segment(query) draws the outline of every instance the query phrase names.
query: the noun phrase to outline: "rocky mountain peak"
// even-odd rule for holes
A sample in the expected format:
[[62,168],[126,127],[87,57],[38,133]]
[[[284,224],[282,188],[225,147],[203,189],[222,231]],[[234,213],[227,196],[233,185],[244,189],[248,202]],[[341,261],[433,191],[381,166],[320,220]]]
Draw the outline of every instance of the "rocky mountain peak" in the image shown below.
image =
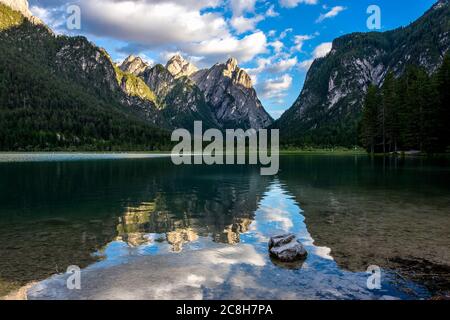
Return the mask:
[[234,72],[236,69],[238,65],[238,62],[236,58],[229,58],[226,63],[226,69],[231,72]]
[[240,85],[246,88],[252,88],[252,81],[250,76],[242,69],[238,66],[238,62],[236,58],[231,58],[227,60],[227,61],[223,66],[222,64],[223,70],[223,76],[229,78],[231,78],[233,83],[239,85]]
[[236,58],[230,58],[227,62],[215,65],[209,69],[201,70],[192,75],[192,79],[205,95],[206,99],[212,106],[216,117],[224,128],[242,128],[246,129],[251,128],[258,129],[265,128],[271,125],[273,120],[264,109],[253,87],[250,76],[242,69],[238,65]]
[[0,3],[2,3],[10,7],[14,10],[19,12],[23,14],[25,17],[30,18],[32,17],[32,14],[30,10],[29,9],[29,5],[27,0],[0,0]]
[[194,65],[188,61],[184,59],[181,55],[178,54],[174,56],[166,63],[166,68],[175,78],[179,78],[185,76],[189,77],[193,74],[198,71],[198,68]]
[[42,20],[37,17],[33,16],[30,10],[29,9],[29,5],[27,0],[0,0],[0,4],[3,4],[9,7],[13,10],[18,12],[23,16],[30,22],[35,25],[41,25],[45,26],[48,30],[48,31],[52,33],[50,29],[44,24]]
[[125,59],[119,67],[122,71],[131,73],[135,75],[138,75],[145,71],[149,66],[149,64],[145,62],[142,58],[134,56],[135,55],[131,55]]

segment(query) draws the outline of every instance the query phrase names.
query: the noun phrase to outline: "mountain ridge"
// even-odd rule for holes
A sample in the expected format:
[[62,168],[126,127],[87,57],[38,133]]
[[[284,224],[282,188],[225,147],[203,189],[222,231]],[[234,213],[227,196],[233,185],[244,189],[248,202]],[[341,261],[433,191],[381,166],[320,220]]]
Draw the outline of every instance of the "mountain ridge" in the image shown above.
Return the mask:
[[0,2],[0,19],[2,27],[0,31],[0,53],[2,57],[0,65],[1,82],[0,99],[0,130],[2,134],[0,141],[0,150],[8,151],[17,150],[64,150],[72,148],[87,150],[101,150],[160,149],[170,145],[170,137],[168,132],[154,126],[159,119],[153,102],[128,93],[120,85],[114,65],[109,56],[104,50],[92,44],[83,37],[71,37],[54,35],[44,24],[36,24],[31,20]]
[[[0,150],[65,150],[69,148],[88,150],[145,150],[166,149],[171,145],[169,131],[178,128],[193,129],[194,121],[203,121],[205,128],[226,129],[218,121],[203,93],[189,76],[198,71],[196,67],[177,56],[165,66],[159,65],[151,66],[139,57],[131,57],[121,65],[115,64],[107,52],[82,36],[72,37],[56,34],[28,11],[28,1],[14,2],[16,11],[10,7],[8,0],[0,0],[0,52],[3,58],[0,68],[2,91],[0,95],[1,131],[4,135],[0,140]],[[229,123],[233,129],[241,123]],[[14,123],[22,123],[18,128]]]
[[274,121],[265,110],[257,96],[256,92],[252,85],[252,80],[245,70],[240,68],[236,59],[231,58],[225,63],[219,63],[208,69],[200,70],[192,75],[192,79],[205,94],[206,99],[213,107],[214,112],[216,116],[224,125],[236,123],[243,127],[259,129],[269,127]]
[[[180,54],[176,54],[168,60],[165,66],[158,64],[154,66],[145,65],[140,57],[130,55],[119,65],[120,69],[134,74],[142,79],[159,98],[161,109],[166,110],[172,107],[173,111],[169,112],[174,126],[178,126],[182,123],[187,123],[186,115],[182,111],[191,113],[189,122],[195,121],[195,112],[201,110],[202,114],[198,116],[198,120],[206,121],[206,127],[213,127],[221,129],[235,128],[250,129],[248,128],[260,129],[265,128],[272,124],[273,120],[263,107],[253,87],[251,79],[244,69],[240,68],[236,59],[231,57],[226,63],[217,63],[209,69],[199,69],[193,64],[183,58]],[[165,99],[175,87],[184,98],[177,99],[172,93],[170,103]],[[175,109],[181,112],[179,121],[174,115]],[[201,92],[203,97],[194,94],[192,90]],[[181,99],[186,104],[181,107]],[[183,82],[186,86],[183,91]],[[170,104],[175,104],[175,108]]]
[[336,145],[345,146],[354,146],[358,144],[357,128],[365,93],[370,84],[380,87],[389,72],[393,72],[396,77],[403,74],[407,65],[416,65],[424,67],[428,73],[433,73],[439,67],[450,45],[449,26],[449,0],[441,0],[436,3],[422,16],[408,26],[384,32],[354,33],[337,38],[333,42],[332,49],[326,57],[315,60],[308,72],[303,89],[293,106],[284,113],[273,126],[281,129],[281,135],[286,144],[326,146]]

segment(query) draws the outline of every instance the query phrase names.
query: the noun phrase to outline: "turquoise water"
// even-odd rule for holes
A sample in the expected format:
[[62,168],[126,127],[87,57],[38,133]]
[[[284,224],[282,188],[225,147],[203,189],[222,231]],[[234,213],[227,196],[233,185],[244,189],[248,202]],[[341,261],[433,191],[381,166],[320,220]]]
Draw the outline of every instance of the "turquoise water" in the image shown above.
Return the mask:
[[[427,298],[449,290],[450,248],[450,168],[446,160],[404,159],[373,159],[363,156],[286,156],[281,158],[281,171],[276,177],[261,177],[257,166],[174,166],[167,157],[116,155],[15,155],[0,155],[0,289],[3,294],[32,281],[47,279],[30,291],[30,298],[152,299],[191,298],[205,299],[240,298],[283,299],[369,299],[392,298],[410,299]],[[271,260],[267,253],[268,237],[285,232],[294,232],[310,253],[305,262],[294,265],[283,265]],[[69,265],[79,265],[83,270],[82,291],[66,291],[63,273]],[[382,267],[382,290],[368,290],[366,283],[369,275],[365,272],[370,264]]]

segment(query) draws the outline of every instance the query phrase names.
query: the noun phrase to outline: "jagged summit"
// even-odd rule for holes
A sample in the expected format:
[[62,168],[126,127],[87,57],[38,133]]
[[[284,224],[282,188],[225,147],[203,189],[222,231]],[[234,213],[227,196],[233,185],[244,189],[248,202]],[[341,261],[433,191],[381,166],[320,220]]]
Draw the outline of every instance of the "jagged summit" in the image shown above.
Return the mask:
[[238,66],[238,62],[236,58],[235,58],[232,57],[227,60],[226,65],[227,69],[231,71],[235,71]]
[[131,55],[125,59],[120,66],[119,66],[122,71],[131,73],[135,75],[139,75],[147,69],[150,65],[147,63],[141,58],[137,56]]
[[[166,128],[191,128],[195,120],[203,120],[205,127],[225,129],[239,128],[246,129],[252,128],[259,129],[268,127],[273,121],[264,109],[253,88],[250,76],[238,66],[238,61],[234,58],[229,58],[226,62],[216,64],[209,69],[200,70],[192,63],[178,54],[174,55],[165,66],[158,64],[152,66],[136,54],[128,56],[122,63],[114,64],[107,52],[90,44],[82,37],[62,37],[58,45],[62,45],[54,57],[48,59],[54,62],[59,73],[66,71],[72,76],[83,78],[86,82],[95,79],[88,87],[99,87],[99,97],[107,96],[114,92],[118,92],[118,103],[131,108],[145,121]],[[3,18],[6,26],[14,16],[18,27],[24,19],[32,21],[33,17],[29,11],[27,1],[0,0],[7,14]],[[50,43],[60,38],[54,37],[50,29],[40,27],[28,30],[25,25],[24,33],[41,33],[50,35]],[[22,11],[30,18],[23,18]],[[71,68],[78,71],[70,73]]]
[[183,58],[180,54],[177,54],[171,58],[166,64],[166,68],[175,78],[179,78],[185,76],[189,77],[193,74],[198,71],[198,68],[194,65],[188,61]]
[[233,83],[237,85],[240,85],[244,87],[249,89],[253,87],[253,86],[251,78],[244,69],[242,69],[238,66],[238,62],[236,58],[230,57],[225,64],[221,64],[217,65],[217,67],[223,69],[223,76],[228,77],[226,78],[231,78]]
[[161,107],[178,126],[181,122],[176,119],[186,118],[182,115],[192,112],[199,112],[199,106],[202,106],[201,116],[211,124],[217,124],[218,127],[229,128],[262,129],[272,124],[272,120],[263,107],[256,94],[250,77],[245,70],[239,67],[237,59],[231,57],[224,63],[217,63],[209,69],[198,70],[195,66],[177,53],[167,62],[166,66],[160,65],[150,66],[137,56],[131,55],[120,64],[120,69],[125,72],[131,73],[142,79],[158,98]]
[[258,129],[265,128],[271,125],[273,121],[269,114],[265,110],[257,96],[256,92],[253,87],[251,78],[246,71],[239,67],[237,59],[233,58],[229,58],[225,63],[217,64],[209,69],[200,70],[190,77],[204,93],[207,100],[213,107],[216,117],[220,123],[229,128],[251,128]]
[[27,0],[0,0],[0,3],[2,3],[8,6],[14,10],[19,12],[23,14],[25,17],[30,18],[32,15],[31,11],[29,9],[29,5]]

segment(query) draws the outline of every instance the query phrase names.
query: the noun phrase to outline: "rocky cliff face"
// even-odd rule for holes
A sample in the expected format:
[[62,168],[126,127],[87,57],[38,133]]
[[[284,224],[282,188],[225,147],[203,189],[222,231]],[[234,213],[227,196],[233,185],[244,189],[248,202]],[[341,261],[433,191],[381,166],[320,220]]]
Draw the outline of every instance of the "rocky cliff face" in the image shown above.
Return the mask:
[[[123,105],[139,113],[144,119],[150,123],[159,125],[164,128],[168,128],[168,124],[162,119],[158,112],[156,97],[150,88],[139,78],[132,73],[117,67],[112,61],[108,53],[103,49],[96,46],[83,37],[68,37],[62,36],[58,38],[60,45],[54,59],[56,72],[67,75],[73,80],[83,84],[91,90],[94,89],[101,95],[111,97],[111,99],[118,100]],[[138,69],[138,61],[143,61],[138,58],[133,61],[129,60],[129,67],[136,73]]]
[[132,55],[123,61],[123,63],[119,66],[122,71],[130,73],[135,75],[138,76],[143,72],[150,66],[139,57],[136,57]]
[[29,5],[27,0],[0,0],[0,4],[3,4],[18,12],[24,17],[28,19],[32,24],[39,25],[43,25],[43,22],[38,18],[32,15],[31,11],[29,9]]
[[170,59],[166,64],[166,68],[175,78],[179,78],[185,76],[189,77],[190,76],[198,70],[193,64],[189,62],[184,59],[179,55],[176,55]]
[[217,64],[207,70],[201,70],[193,74],[191,78],[205,95],[207,101],[211,104],[214,113],[219,122],[226,128],[251,128],[258,129],[265,128],[271,125],[273,120],[264,109],[253,88],[250,76],[242,69],[238,67],[236,59],[231,58],[224,64]]
[[186,126],[190,128],[195,120],[202,120],[205,127],[211,127],[223,129],[229,128],[258,129],[268,127],[273,121],[264,109],[253,88],[250,76],[242,69],[238,67],[236,59],[230,59],[224,64],[217,64],[210,69],[198,71],[196,67],[177,54],[167,62],[166,67],[159,65],[151,67],[144,64],[140,58],[132,56],[128,57],[121,65],[120,69],[138,75],[156,95],[159,107],[163,112],[173,127],[179,127]]
[[303,143],[320,144],[355,145],[357,141],[357,122],[361,113],[364,97],[370,83],[381,87],[386,75],[390,72],[397,76],[403,74],[407,65],[414,65],[423,67],[431,74],[441,65],[445,52],[449,50],[450,40],[450,13],[448,0],[442,0],[437,3],[421,18],[407,27],[383,33],[355,33],[336,39],[333,43],[332,50],[326,57],[315,61],[308,72],[304,87],[299,97],[292,107],[277,121],[276,126],[281,128],[281,135],[287,140]]
[[150,66],[146,64],[138,57],[130,56],[121,64],[120,69],[130,73],[144,83],[147,88],[154,94],[154,101],[158,109],[159,114],[169,128],[185,128],[191,130],[195,121],[203,121],[205,128],[216,128],[221,125],[216,121],[212,112],[203,95],[195,84],[186,75],[192,70],[197,69],[179,56],[173,57],[167,64],[168,68],[158,64],[154,66]]
[[[47,67],[55,74],[84,87],[86,91],[110,101],[118,102],[137,113],[147,121],[154,124],[162,122],[157,112],[154,93],[147,87],[143,81],[132,74],[121,70],[115,66],[107,52],[103,49],[96,46],[83,37],[56,36],[45,24],[37,24],[30,15],[14,31],[4,34],[15,42],[16,47],[21,47],[28,51],[33,48],[43,67]],[[25,10],[27,3],[13,0],[14,4],[11,9],[18,9]],[[131,63],[130,67],[136,65]]]
[[173,88],[176,81],[174,77],[165,67],[160,64],[158,64],[153,67],[148,68],[141,73],[140,76],[152,90],[153,90],[160,100],[164,100],[168,94]]

